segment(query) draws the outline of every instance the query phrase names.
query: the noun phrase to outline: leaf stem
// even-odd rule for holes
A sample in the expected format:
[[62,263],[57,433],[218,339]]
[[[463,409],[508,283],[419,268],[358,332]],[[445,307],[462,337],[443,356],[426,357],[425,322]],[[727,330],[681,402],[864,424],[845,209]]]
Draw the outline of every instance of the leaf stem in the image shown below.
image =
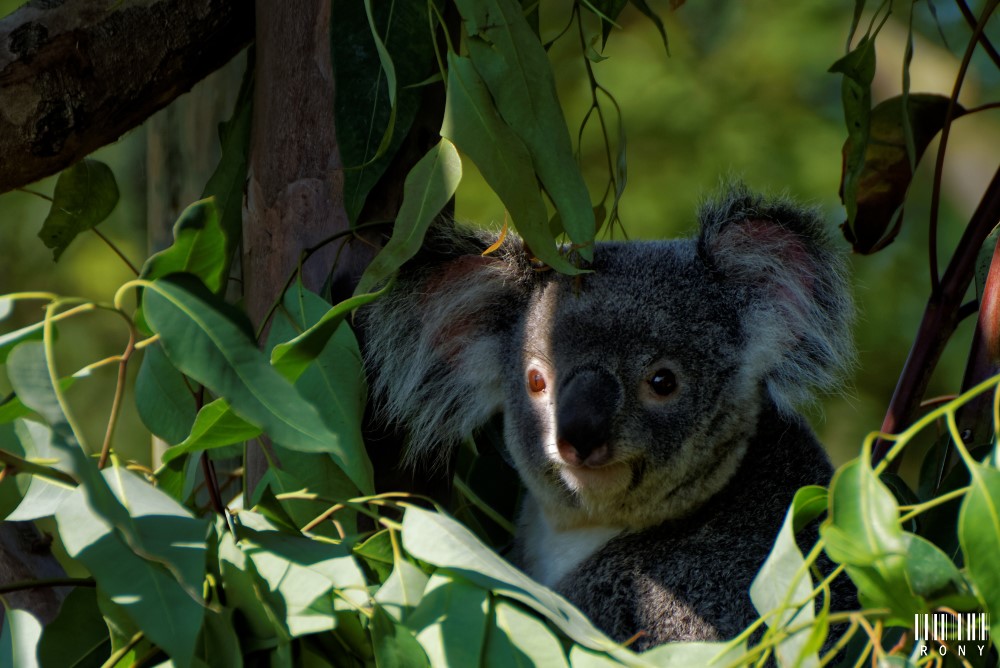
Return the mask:
[[26,580],[0,585],[0,594],[3,594],[30,589],[46,587],[76,586],[87,587],[96,587],[96,582],[91,578],[82,578],[62,577],[60,578],[45,578],[33,580]]
[[140,272],[135,266],[113,242],[96,227],[90,228],[128,267],[136,276],[139,276]]
[[103,469],[106,465],[111,449],[111,445],[123,402],[127,377],[127,365],[135,349],[136,331],[129,321],[129,339],[124,352],[120,359],[115,393],[103,444],[98,464],[98,469]]
[[144,638],[144,633],[140,631],[133,635],[126,644],[111,654],[107,661],[102,666],[102,668],[112,668],[117,665],[119,661],[135,648]]
[[4,472],[21,473],[40,476],[76,487],[79,483],[71,475],[58,469],[23,458],[0,448],[0,462],[5,465]]

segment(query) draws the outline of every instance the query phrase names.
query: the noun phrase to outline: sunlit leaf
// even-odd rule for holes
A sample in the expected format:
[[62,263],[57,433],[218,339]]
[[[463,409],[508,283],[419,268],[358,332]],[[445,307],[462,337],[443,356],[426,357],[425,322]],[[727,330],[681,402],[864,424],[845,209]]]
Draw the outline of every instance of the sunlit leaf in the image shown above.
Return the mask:
[[[503,122],[521,141],[528,151],[535,174],[560,215],[564,229],[585,260],[591,260],[595,228],[589,194],[574,155],[569,133],[556,92],[552,71],[547,55],[525,20],[520,6],[513,0],[456,0],[469,36],[467,42],[472,65],[485,84]],[[490,111],[489,105],[477,100],[475,112],[482,116]],[[517,227],[521,230],[521,223],[512,208],[508,205]],[[471,78],[459,73],[464,85],[471,87]],[[498,144],[495,150],[506,151],[511,148],[505,144]],[[463,142],[455,141],[460,149],[471,155]],[[486,176],[480,160],[473,159]],[[456,65],[457,58],[450,61],[449,69]],[[497,189],[506,205],[508,199]],[[449,98],[452,93],[449,77]],[[486,179],[496,189],[492,179]]]
[[173,364],[186,375],[207,386],[216,395],[226,399],[236,414],[265,431],[275,441],[293,450],[329,453],[362,492],[370,493],[373,487],[371,465],[364,451],[351,451],[341,438],[327,427],[318,410],[272,367],[250,338],[216,306],[217,300],[202,286],[179,279],[158,279],[144,294],[148,322],[161,335],[161,344]]
[[22,668],[38,668],[39,664],[37,659],[36,650],[42,631],[42,626],[38,619],[28,611],[19,609],[7,608],[5,604],[2,634],[0,632],[0,665]]
[[188,437],[176,445],[167,449],[163,455],[163,463],[167,463],[185,454],[222,447],[246,441],[255,438],[261,434],[261,429],[245,420],[234,413],[226,400],[218,399],[207,404],[198,412]]
[[77,235],[94,227],[108,217],[118,202],[119,191],[113,174],[107,164],[91,159],[85,159],[60,173],[55,186],[52,205],[38,236],[48,248],[53,249],[53,258],[56,262]]
[[198,278],[212,291],[218,293],[226,286],[226,239],[214,200],[210,198],[195,202],[185,209],[173,227],[174,242],[170,247],[151,256],[144,265],[141,272],[141,278],[151,280],[179,272],[190,273]]
[[394,561],[394,567],[388,578],[379,590],[375,593],[374,598],[392,618],[398,621],[404,621],[408,614],[420,601],[428,581],[428,576],[416,566],[403,558]]
[[453,196],[462,177],[461,161],[454,146],[449,140],[443,138],[411,170],[405,180],[403,197],[390,240],[366,268],[353,294],[358,295],[370,292],[373,287],[388,277],[417,253],[428,227]]
[[469,666],[478,664],[485,640],[488,606],[488,592],[461,579],[455,579],[436,573],[428,581],[418,606],[407,619],[407,626],[416,632],[416,636],[434,668],[444,668],[448,666]]
[[548,216],[535,178],[532,157],[522,140],[507,126],[494,107],[489,91],[469,59],[449,53],[448,91],[445,114],[441,134],[450,140],[476,164],[486,181],[502,200],[516,227],[534,254],[548,265],[564,273],[579,273],[558,251],[548,230]]

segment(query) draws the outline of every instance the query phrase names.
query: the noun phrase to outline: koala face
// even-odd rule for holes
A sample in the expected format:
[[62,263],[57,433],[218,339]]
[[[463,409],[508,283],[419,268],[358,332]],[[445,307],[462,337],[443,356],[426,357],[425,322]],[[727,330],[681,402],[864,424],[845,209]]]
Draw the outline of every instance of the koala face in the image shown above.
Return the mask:
[[392,292],[362,312],[367,362],[374,373],[374,392],[385,418],[405,425],[410,435],[409,460],[446,460],[454,445],[498,413],[504,414],[504,441],[527,488],[556,528],[603,526],[641,528],[687,515],[725,485],[736,472],[764,403],[787,415],[817,387],[830,386],[850,359],[850,300],[842,265],[816,212],[735,186],[701,210],[699,234],[689,239],[659,242],[598,243],[586,273],[572,277],[535,269],[521,241],[509,234],[498,252],[482,255],[497,238],[446,222],[432,229],[419,256],[402,269]]
[[744,344],[734,295],[702,262],[692,241],[597,244],[591,273],[578,277],[554,276],[534,290],[519,332],[508,351],[505,391],[505,442],[523,479],[552,521],[569,528],[604,522],[640,528],[684,515],[718,489],[737,466],[742,455],[737,432],[752,428],[762,395],[758,381],[744,372]]

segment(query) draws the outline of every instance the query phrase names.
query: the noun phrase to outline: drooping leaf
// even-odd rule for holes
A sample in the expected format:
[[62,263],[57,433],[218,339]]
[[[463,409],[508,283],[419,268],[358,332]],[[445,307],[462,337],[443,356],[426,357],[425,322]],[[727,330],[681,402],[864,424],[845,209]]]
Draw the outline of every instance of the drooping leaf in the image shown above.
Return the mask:
[[855,460],[836,471],[830,486],[830,515],[820,528],[826,543],[826,550],[832,559],[843,564],[856,585],[862,604],[888,608],[891,612],[887,623],[906,624],[912,621],[912,615],[922,610],[922,602],[913,595],[906,578],[906,560],[907,540],[898,522],[898,506],[892,494],[873,472],[866,460]]
[[404,515],[402,537],[404,548],[413,557],[465,578],[474,584],[524,604],[545,616],[575,641],[587,647],[631,656],[630,652],[622,650],[602,633],[578,610],[562,597],[534,581],[493,552],[462,525],[440,513],[409,507]]
[[[800,609],[797,606],[808,600],[813,588],[812,578],[796,540],[796,531],[817,517],[827,508],[827,492],[823,487],[807,486],[797,491],[770,553],[751,585],[750,592],[751,599],[756,609],[762,616],[779,609],[779,615],[767,617],[767,626],[776,627],[815,621],[814,607],[811,601]],[[804,653],[804,646],[810,637],[806,634],[797,633],[782,641],[775,649],[776,655],[785,665],[819,666],[818,656]]]
[[143,357],[135,383],[135,403],[137,411],[145,426],[154,434],[169,444],[179,443],[191,432],[196,416],[195,400],[182,374],[171,365],[159,343],[155,343],[143,349]]
[[[646,0],[630,0],[633,5],[654,24],[660,34],[666,54],[670,55],[668,37],[662,19],[651,8]],[[685,0],[671,0],[672,9],[676,9]]]
[[221,155],[218,165],[206,184],[201,196],[202,201],[210,197],[214,200],[225,239],[224,264],[220,271],[224,278],[228,276],[230,263],[242,237],[242,208],[247,175],[247,159],[250,135],[254,81],[254,46],[247,50],[247,65],[232,115],[229,120],[219,124],[219,135],[221,147]]
[[0,335],[0,364],[4,364],[10,351],[20,342],[28,340],[41,340],[43,335],[44,321],[40,321],[31,325],[26,326],[17,330]]
[[407,619],[407,626],[415,631],[417,639],[426,652],[431,664],[435,668],[476,665],[479,661],[485,640],[488,607],[488,592],[464,580],[451,578],[440,574],[434,574],[427,583],[418,606]]
[[167,463],[185,454],[223,447],[253,439],[261,434],[261,429],[235,414],[225,399],[218,399],[207,404],[198,412],[188,437],[176,445],[167,449],[163,455],[163,463]]
[[501,600],[497,602],[494,611],[496,627],[505,632],[512,645],[522,654],[530,660],[532,665],[569,668],[560,641],[544,622],[536,617],[526,613],[516,606]]
[[929,601],[938,601],[943,604],[942,598],[968,595],[968,590],[958,569],[952,560],[934,544],[918,535],[906,534],[907,543],[906,568],[908,582],[913,593]]
[[841,199],[847,211],[847,227],[851,226],[856,218],[858,183],[863,168],[866,150],[870,135],[871,87],[875,72],[876,58],[873,38],[867,35],[860,39],[856,47],[829,68],[830,73],[842,73],[842,102],[848,133],[848,138],[843,159],[843,171],[841,183]]
[[112,170],[104,163],[88,158],[61,172],[56,182],[51,209],[38,235],[47,248],[53,249],[53,260],[57,261],[77,235],[94,227],[107,218],[115,207],[119,198],[119,192]]
[[[52,516],[64,499],[74,491],[75,485],[38,475],[32,475],[25,480],[26,487],[20,504],[5,518],[9,521],[26,521]],[[24,420],[19,420],[14,423],[13,430],[26,458],[30,460],[45,461],[47,465],[62,471],[73,470],[67,454],[53,444],[54,433],[48,427],[40,423]]]
[[174,242],[170,247],[151,256],[143,266],[140,277],[149,280],[180,272],[192,274],[201,280],[211,292],[219,293],[226,287],[226,239],[214,199],[210,198],[197,201],[186,208],[173,227]]
[[155,644],[161,647],[181,666],[191,663],[204,612],[203,604],[194,597],[200,594],[205,570],[205,523],[190,516],[188,511],[164,494],[127,471],[108,469],[104,474],[119,501],[127,504],[131,518],[131,527],[141,546],[141,553],[137,553],[91,504],[81,486],[60,507],[55,515],[61,537],[69,555],[86,566],[102,589]]
[[40,641],[38,656],[41,668],[80,668],[103,665],[111,654],[111,641],[109,637],[108,628],[98,607],[96,590],[89,587],[76,587],[65,599],[55,620],[45,626]]
[[990,633],[993,638],[1000,637],[1000,571],[997,567],[997,556],[1000,552],[1000,472],[995,468],[969,461],[970,488],[962,505],[959,517],[959,538],[969,575],[990,616]]
[[[595,227],[589,194],[574,155],[569,133],[558,98],[550,64],[544,49],[525,21],[521,8],[514,0],[456,0],[469,36],[467,42],[472,65],[487,88],[503,121],[527,148],[535,174],[560,215],[564,229],[585,260],[591,260]],[[479,115],[487,112],[489,106],[481,103],[477,105]],[[462,142],[455,141],[459,148],[468,153]],[[496,150],[505,151],[509,148],[501,143]],[[519,220],[514,215],[514,223],[521,229]]]
[[403,200],[396,218],[391,238],[385,246],[366,268],[354,292],[355,296],[370,292],[373,287],[396,271],[402,264],[414,256],[419,249],[427,228],[454,195],[462,176],[461,161],[453,144],[443,137],[411,170],[405,179]]
[[375,603],[369,629],[371,634],[376,664],[380,668],[422,668],[430,665],[422,648],[410,630],[406,627],[398,623],[379,605]]
[[628,0],[596,0],[583,4],[583,6],[595,12],[599,17],[601,21],[601,49],[605,47],[611,31],[615,26],[615,22],[623,9],[628,4]]
[[160,335],[163,347],[174,366],[210,389],[216,395],[226,399],[236,414],[268,433],[273,440],[290,449],[307,452],[329,453],[362,492],[371,493],[373,487],[371,465],[364,451],[349,450],[347,444],[325,424],[318,410],[270,365],[251,339],[218,308],[217,299],[203,287],[182,278],[156,280],[144,293],[147,320]]
[[[842,190],[845,206],[854,213],[844,228],[845,235],[856,251],[862,253],[874,252],[888,245],[895,237],[899,229],[898,221],[912,176],[911,158],[916,164],[933,138],[943,127],[949,102],[948,98],[940,95],[912,93],[905,97],[906,108],[904,112],[904,96],[897,96],[881,102],[870,112],[867,142],[861,150],[854,145],[862,137],[850,134],[844,146],[844,173]],[[904,113],[908,116],[908,124],[911,131],[914,155],[910,157],[907,145],[907,128],[904,122]],[[858,154],[863,156],[859,172],[848,172],[848,166],[854,167]],[[957,105],[953,117],[964,115],[964,109]],[[853,178],[852,188],[847,187],[847,178]],[[854,201],[848,200],[853,195]]]
[[[574,274],[579,271],[559,253],[548,230],[548,216],[535,178],[532,157],[521,138],[510,129],[494,108],[490,92],[469,59],[449,53],[448,89],[445,114],[441,134],[450,140],[476,164],[488,184],[499,195],[519,232],[535,255],[548,265],[564,273]],[[588,202],[587,208],[591,226],[593,222]]]
[[421,99],[422,89],[414,85],[426,79],[434,71],[433,45],[427,19],[428,5],[425,0],[397,0],[391,3],[377,2],[338,2],[333,5],[330,23],[331,52],[337,89],[334,107],[340,154],[345,167],[344,176],[345,207],[350,220],[356,223],[369,193],[391,162],[410,129]]
[[42,626],[38,619],[28,611],[5,607],[2,633],[0,633],[0,665],[22,668],[39,668],[36,650],[42,631]]

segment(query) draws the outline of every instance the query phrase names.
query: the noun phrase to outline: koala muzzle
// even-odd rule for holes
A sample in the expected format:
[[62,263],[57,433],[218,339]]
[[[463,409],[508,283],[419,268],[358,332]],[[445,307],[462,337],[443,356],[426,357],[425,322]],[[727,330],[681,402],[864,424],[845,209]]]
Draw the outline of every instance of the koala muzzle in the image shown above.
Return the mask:
[[557,445],[560,457],[569,465],[593,468],[602,466],[610,461],[612,456],[610,440],[612,422],[620,403],[621,391],[618,381],[607,371],[600,369],[583,369],[571,375],[563,387],[558,390],[556,411]]

